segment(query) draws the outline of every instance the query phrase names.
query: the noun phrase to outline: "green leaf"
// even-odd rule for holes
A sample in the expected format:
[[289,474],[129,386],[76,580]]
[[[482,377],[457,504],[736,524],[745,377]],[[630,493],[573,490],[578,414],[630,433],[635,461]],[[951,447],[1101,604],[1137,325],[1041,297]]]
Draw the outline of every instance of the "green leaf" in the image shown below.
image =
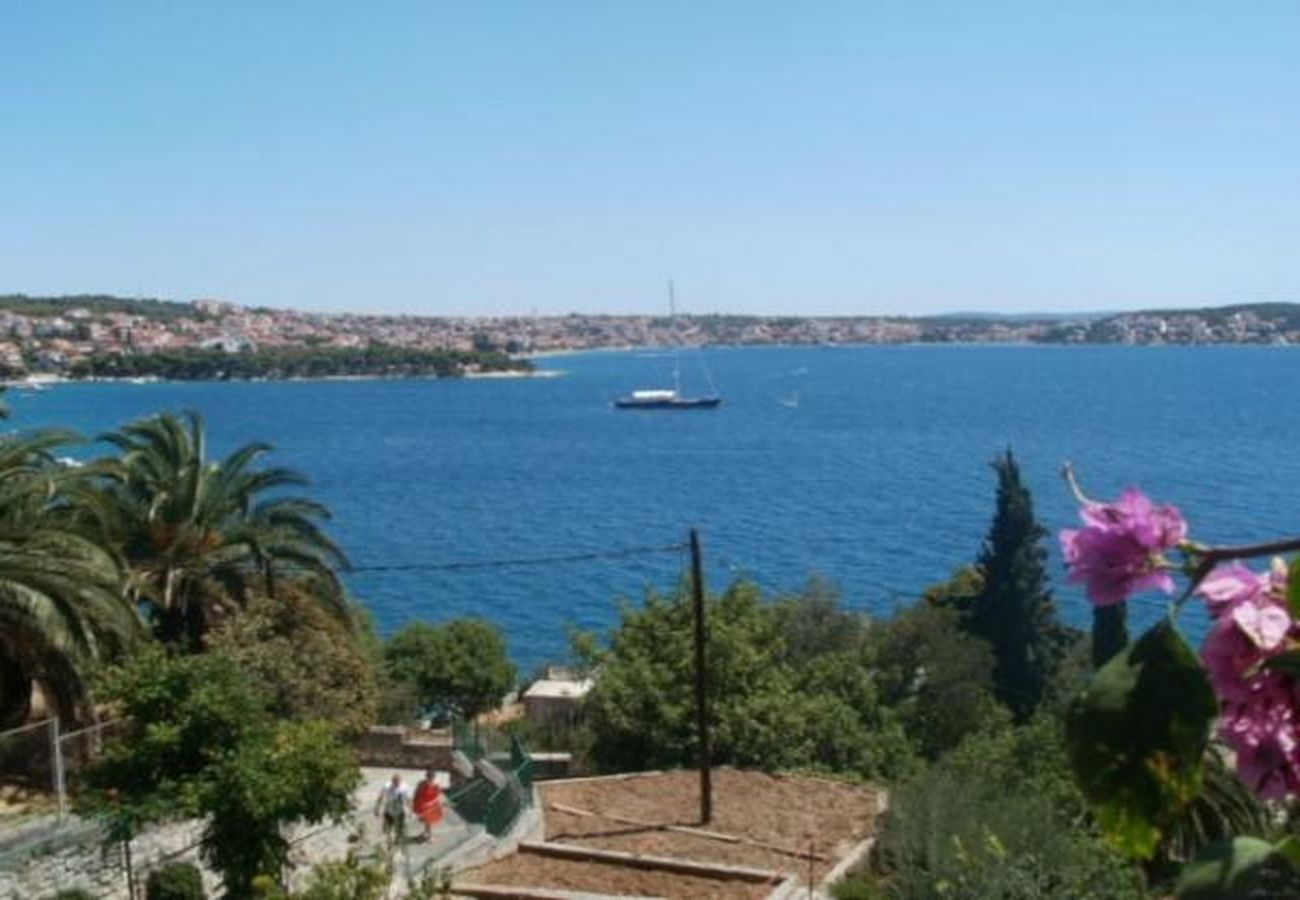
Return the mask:
[[1071,704],[1066,717],[1067,746],[1075,778],[1096,815],[1103,834],[1119,851],[1136,858],[1151,858],[1168,824],[1200,793],[1203,758],[1212,721],[1218,712],[1217,702],[1196,654],[1169,620],[1163,620],[1099,669],[1084,692]]
[[1292,676],[1300,677],[1300,649],[1293,649],[1266,660],[1262,664],[1264,669],[1281,671]]
[[1287,589],[1287,600],[1289,611],[1293,618],[1300,617],[1300,555],[1292,558],[1288,568]]
[[1261,889],[1267,866],[1280,850],[1262,839],[1251,837],[1236,837],[1231,840],[1214,844],[1207,848],[1194,860],[1185,866],[1178,880],[1175,893],[1178,900],[1246,900]]
[[1300,872],[1300,839],[1293,835],[1289,835],[1278,842],[1275,846],[1275,850],[1285,859],[1289,862],[1294,869]]

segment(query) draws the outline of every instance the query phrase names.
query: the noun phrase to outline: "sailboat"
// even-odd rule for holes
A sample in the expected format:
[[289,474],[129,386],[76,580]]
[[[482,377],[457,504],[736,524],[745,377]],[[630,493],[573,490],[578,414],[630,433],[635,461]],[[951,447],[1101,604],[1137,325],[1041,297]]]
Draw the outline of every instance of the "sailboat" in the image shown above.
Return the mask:
[[[636,390],[615,400],[613,405],[620,409],[665,410],[711,409],[719,406],[722,399],[713,387],[711,378],[705,365],[705,373],[710,383],[710,393],[697,396],[683,396],[681,388],[680,346],[674,342],[673,357],[674,387],[670,389],[665,388]],[[676,335],[675,303],[674,286],[671,280],[669,284],[670,324],[672,332]]]

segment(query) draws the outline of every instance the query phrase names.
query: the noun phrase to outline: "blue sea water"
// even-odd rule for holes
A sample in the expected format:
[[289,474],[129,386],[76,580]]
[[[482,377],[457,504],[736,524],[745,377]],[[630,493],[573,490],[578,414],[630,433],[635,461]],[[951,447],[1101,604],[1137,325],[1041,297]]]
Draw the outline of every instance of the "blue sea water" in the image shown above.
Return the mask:
[[[704,355],[726,402],[716,412],[616,412],[609,403],[619,392],[666,384],[670,360],[652,353],[590,353],[542,360],[563,377],[504,380],[62,385],[39,394],[10,393],[16,428],[69,425],[90,436],[159,410],[193,408],[205,414],[215,453],[260,438],[277,445],[273,459],[308,474],[312,493],[334,510],[333,532],[359,567],[400,566],[586,553],[681,542],[692,524],[702,530],[711,586],[745,575],[772,591],[798,588],[812,572],[838,583],[849,606],[884,615],[976,556],[993,510],[992,456],[1011,446],[1020,460],[1042,520],[1054,532],[1075,522],[1076,509],[1058,473],[1063,461],[1073,460],[1090,494],[1108,498],[1130,483],[1183,508],[1201,541],[1244,541],[1300,532],[1300,352],[1282,347],[1165,348],[972,346],[711,349]],[[481,614],[501,624],[522,667],[566,656],[566,628],[606,628],[616,620],[619,600],[674,585],[684,569],[681,553],[487,569],[358,571],[348,581],[386,633],[412,619]],[[1052,563],[1058,601],[1067,620],[1085,626],[1089,607],[1077,589],[1066,586],[1053,539]],[[1155,597],[1135,604],[1138,621],[1152,621],[1164,607]],[[688,387],[704,384],[689,353],[684,364]],[[1205,623],[1194,611],[1184,623],[1195,636]]]

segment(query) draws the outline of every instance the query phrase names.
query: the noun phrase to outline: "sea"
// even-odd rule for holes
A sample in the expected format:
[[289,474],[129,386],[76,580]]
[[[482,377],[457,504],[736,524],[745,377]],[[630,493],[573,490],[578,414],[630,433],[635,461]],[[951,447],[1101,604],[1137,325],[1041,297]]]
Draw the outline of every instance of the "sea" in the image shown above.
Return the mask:
[[[673,356],[653,351],[593,352],[543,358],[537,365],[555,377],[505,379],[61,384],[42,392],[9,391],[12,429],[69,426],[89,438],[160,410],[198,409],[205,417],[214,455],[255,440],[274,444],[271,460],[309,476],[309,493],[333,510],[329,528],[356,566],[347,583],[386,634],[415,619],[482,616],[500,625],[522,670],[566,660],[573,629],[609,632],[624,606],[678,586],[689,563],[680,547],[697,527],[711,590],[748,578],[772,596],[797,590],[815,576],[837,584],[846,607],[886,616],[977,557],[994,509],[993,457],[1013,450],[1045,526],[1055,598],[1066,621],[1086,627],[1091,611],[1079,588],[1066,583],[1054,534],[1077,521],[1077,506],[1059,472],[1070,461],[1089,495],[1108,499],[1130,484],[1181,508],[1201,542],[1253,541],[1300,533],[1300,350],[1283,347],[929,346],[711,349],[681,357],[684,391],[701,392],[711,377],[725,400],[716,411],[616,411],[611,400],[632,389],[671,386]],[[1167,603],[1154,594],[1133,602],[1138,627],[1163,616]],[[1205,632],[1205,616],[1192,607],[1181,622],[1193,640]],[[67,454],[81,458],[108,451],[92,442]]]

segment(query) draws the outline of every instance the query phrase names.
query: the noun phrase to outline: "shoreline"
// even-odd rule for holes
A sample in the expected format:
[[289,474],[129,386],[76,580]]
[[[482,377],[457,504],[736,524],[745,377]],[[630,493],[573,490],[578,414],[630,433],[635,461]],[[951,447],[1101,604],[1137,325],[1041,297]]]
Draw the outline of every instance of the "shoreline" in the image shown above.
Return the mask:
[[[1108,342],[1082,343],[1007,341],[913,341],[907,342],[711,344],[693,345],[676,348],[663,344],[629,345],[539,351],[520,355],[516,358],[531,361],[600,354],[641,353],[669,353],[675,349],[693,352],[712,350],[850,350],[876,348],[924,349],[941,347],[1007,349],[1051,348],[1071,350],[1105,347],[1118,347],[1136,350],[1200,350],[1222,348],[1285,350],[1300,346],[1296,344],[1245,342],[1165,343],[1128,343]],[[20,378],[0,379],[0,389],[41,392],[57,385],[96,384],[148,384],[215,383],[225,381],[247,383],[272,382],[278,383],[301,382],[506,380],[548,379],[567,375],[564,369],[534,368],[530,370],[496,370],[481,372],[466,372],[456,376],[371,374],[275,377],[169,379],[158,376],[97,376],[77,378],[57,373],[36,373]]]
[[625,345],[544,351],[522,354],[519,358],[534,359],[593,354],[637,352],[669,353],[673,351],[793,349],[816,350],[837,350],[879,348],[929,348],[933,347],[990,348],[1049,348],[1072,349],[1108,347],[1157,350],[1172,349],[1244,348],[1277,349],[1300,348],[1300,343],[1242,341],[1172,342],[1156,342],[1129,343],[1114,341],[1081,342],[1005,340],[925,341],[914,340],[910,341],[874,341],[811,343],[807,342],[713,343],[682,345],[659,344]]
[[511,380],[544,379],[561,377],[566,373],[560,369],[511,370],[482,372],[469,372],[454,376],[422,375],[385,375],[379,374],[276,377],[231,378],[227,379],[171,379],[157,376],[117,377],[103,376],[76,378],[55,374],[43,374],[33,378],[0,380],[0,388],[18,391],[44,391],[54,386],[103,384],[143,386],[153,384],[268,383],[362,382],[367,381],[442,381],[475,380]]

